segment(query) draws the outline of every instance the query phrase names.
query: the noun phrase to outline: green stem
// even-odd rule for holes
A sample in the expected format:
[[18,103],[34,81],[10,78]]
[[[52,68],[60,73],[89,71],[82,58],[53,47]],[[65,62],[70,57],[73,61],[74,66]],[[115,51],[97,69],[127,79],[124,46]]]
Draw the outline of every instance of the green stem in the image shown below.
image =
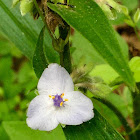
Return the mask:
[[[132,95],[133,99],[133,117],[135,128],[140,122],[140,94],[136,92],[135,91]],[[140,130],[137,130],[135,133],[137,137],[138,140],[140,139]],[[140,89],[140,85],[137,84],[138,89]]]
[[61,52],[59,53],[60,57],[60,64],[63,68],[64,66],[64,62],[63,58],[64,60],[63,52]]
[[[135,127],[140,123],[140,96],[139,92],[140,90],[140,86],[138,85],[137,84],[138,89],[137,91],[137,87],[135,92],[133,92],[130,88],[131,94],[132,92],[133,104],[133,119]],[[133,28],[137,37],[139,40],[140,42],[140,37],[136,28],[135,22],[134,22],[132,18],[128,15],[129,16],[127,16],[129,20],[131,20],[133,24]],[[138,140],[140,139],[140,130],[138,130],[134,133]]]
[[[132,133],[132,130],[125,118],[122,114],[118,109],[118,108],[114,106],[111,102],[106,99],[103,98],[93,97],[95,99],[106,105],[108,107],[114,112],[124,127],[127,134],[129,134],[131,131]],[[136,140],[136,138],[134,134],[131,134],[129,136],[130,140]]]
[[136,35],[140,42],[140,37],[137,31],[135,22],[133,20],[130,16],[131,15],[126,15],[127,18],[132,21],[133,25],[133,28]]
[[136,26],[133,27],[136,35],[140,42],[140,37],[137,31]]
[[70,52],[70,47],[69,42],[65,45],[64,49],[64,53],[63,54],[65,59],[64,60],[64,66],[69,73],[73,72],[72,71],[71,57]]
[[140,123],[132,130],[133,131],[128,134],[130,134],[134,133],[140,129]]
[[[63,51],[62,49],[59,53],[60,57],[60,65],[66,68],[66,69],[70,74],[71,72],[71,62],[70,51],[69,40],[64,47],[64,49],[62,46]],[[61,39],[65,41],[65,39],[66,41],[68,36],[69,38],[70,26],[65,22],[64,21],[65,27],[61,27],[61,26],[59,27],[60,37]],[[56,37],[54,40],[54,35],[53,37],[52,33],[49,28],[45,20],[44,16],[41,11],[36,1],[37,0],[33,0],[36,8],[46,27],[53,41],[56,41]],[[63,1],[66,3],[67,3],[67,0]],[[57,44],[56,42],[55,44]]]

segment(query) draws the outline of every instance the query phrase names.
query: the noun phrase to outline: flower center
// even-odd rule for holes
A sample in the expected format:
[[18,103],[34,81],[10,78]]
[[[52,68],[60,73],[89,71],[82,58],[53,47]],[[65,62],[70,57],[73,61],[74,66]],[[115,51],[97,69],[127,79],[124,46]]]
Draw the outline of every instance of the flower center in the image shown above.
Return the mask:
[[52,100],[53,98],[54,106],[58,107],[65,106],[63,105],[65,101],[68,101],[68,99],[65,99],[63,100],[64,93],[60,94],[62,95],[55,94],[57,95],[53,96],[49,95],[49,96]]

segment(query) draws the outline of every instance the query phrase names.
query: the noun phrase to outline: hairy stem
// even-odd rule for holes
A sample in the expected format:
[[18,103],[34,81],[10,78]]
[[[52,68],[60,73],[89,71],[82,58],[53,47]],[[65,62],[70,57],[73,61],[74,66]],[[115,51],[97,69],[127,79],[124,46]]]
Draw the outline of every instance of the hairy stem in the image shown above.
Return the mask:
[[52,39],[54,40],[54,38],[48,26],[42,13],[38,5],[36,0],[33,0],[35,6],[41,18],[44,23],[44,24],[48,31]]
[[[59,53],[60,57],[60,62],[61,66],[65,67],[68,72],[71,73],[71,62],[70,51],[70,47],[69,42],[67,38],[69,37],[70,27],[64,20],[64,27],[60,26],[59,28],[60,38],[65,41],[67,41],[65,46],[63,47],[62,45],[62,49]],[[56,37],[55,39],[47,24],[45,20],[44,16],[41,11],[38,5],[36,0],[33,0],[36,8],[46,27],[53,41],[56,41]],[[67,4],[67,0],[66,0],[63,2]],[[57,44],[56,42],[55,44]],[[47,0],[46,1],[47,3]]]

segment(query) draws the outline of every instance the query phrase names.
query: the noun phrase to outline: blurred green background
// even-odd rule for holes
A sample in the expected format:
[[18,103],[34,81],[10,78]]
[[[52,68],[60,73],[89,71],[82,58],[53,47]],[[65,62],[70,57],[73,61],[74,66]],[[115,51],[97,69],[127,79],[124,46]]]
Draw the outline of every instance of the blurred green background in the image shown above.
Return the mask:
[[[3,126],[4,121],[26,121],[26,113],[29,102],[37,95],[35,93],[38,80],[33,70],[32,66],[32,62],[27,59],[15,46],[12,42],[10,42],[6,36],[0,32],[0,140],[8,140],[9,138]],[[116,72],[107,64],[104,61],[100,56],[93,48],[91,44],[82,36],[77,32],[75,32],[74,36],[71,37],[72,42],[72,46],[71,50],[73,58],[73,62],[76,66],[81,60],[83,64],[94,63],[95,67],[90,76],[99,76],[108,84],[116,78]],[[133,126],[132,119],[132,111],[133,113],[132,105],[132,101],[131,94],[127,87],[123,87],[105,97],[116,106],[127,119],[130,125]],[[122,133],[124,133],[124,129],[122,125],[115,114],[107,107],[101,103],[94,99],[94,106],[110,123],[112,125]],[[127,6],[132,14],[138,6],[138,0],[131,1],[133,0],[122,0],[123,4]],[[124,40],[119,36],[117,36],[121,47],[126,59],[128,59],[128,46]],[[119,25],[123,23],[123,16],[118,14],[118,19],[112,22],[112,24]],[[23,20],[25,19],[21,17],[19,10],[18,13]],[[30,15],[28,18],[32,18]],[[19,43],[21,41],[16,41]],[[80,59],[84,57],[84,59],[82,59]]]
[[32,68],[31,62],[26,58],[21,53],[1,32],[0,35],[0,138],[1,140],[6,139],[6,133],[4,136],[4,130],[2,126],[2,121],[10,121],[25,120],[26,116],[26,111],[28,103],[36,96],[34,91],[36,87],[37,83],[37,79],[34,72]]

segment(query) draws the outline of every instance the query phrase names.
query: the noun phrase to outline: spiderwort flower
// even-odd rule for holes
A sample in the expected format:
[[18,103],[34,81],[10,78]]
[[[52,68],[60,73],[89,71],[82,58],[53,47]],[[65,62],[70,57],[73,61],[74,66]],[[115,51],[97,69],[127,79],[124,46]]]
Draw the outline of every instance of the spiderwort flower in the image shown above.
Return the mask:
[[37,129],[45,131],[50,131],[56,128],[59,123],[69,125],[79,125],[89,120],[94,117],[93,109],[93,105],[91,100],[79,91],[74,91],[74,85],[72,80],[70,76],[66,70],[62,67],[57,64],[50,64],[44,71],[40,79],[37,87],[38,89],[39,95],[32,100],[29,106],[27,114],[27,125],[33,129]]

